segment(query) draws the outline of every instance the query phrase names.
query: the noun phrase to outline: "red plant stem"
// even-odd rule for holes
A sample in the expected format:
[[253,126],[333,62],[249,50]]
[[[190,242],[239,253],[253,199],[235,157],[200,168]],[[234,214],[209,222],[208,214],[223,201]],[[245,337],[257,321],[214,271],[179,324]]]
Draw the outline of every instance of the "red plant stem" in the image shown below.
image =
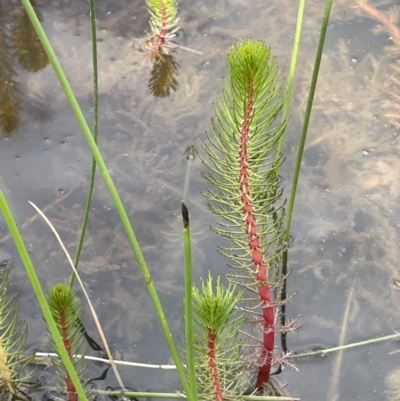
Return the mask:
[[[61,333],[62,339],[68,355],[70,359],[72,359],[70,341],[69,335],[68,324],[64,313],[62,311],[60,314],[61,329]],[[68,401],[78,401],[76,390],[70,376],[68,372],[67,371],[66,379],[67,385]]]
[[394,18],[389,18],[385,16],[385,14],[378,10],[373,6],[367,3],[366,0],[359,0],[358,5],[359,9],[370,15],[370,17],[374,19],[380,23],[389,33],[391,35],[394,42],[399,45],[400,43],[400,30],[395,23]]
[[162,0],[160,2],[161,11],[162,15],[162,22],[160,31],[158,34],[153,47],[152,52],[152,56],[153,58],[160,53],[160,51],[165,42],[165,37],[167,33],[167,13],[164,1]]
[[241,127],[241,132],[239,152],[240,173],[239,175],[240,189],[247,234],[258,287],[258,293],[261,301],[263,321],[264,319],[263,330],[262,352],[260,356],[258,374],[256,384],[256,389],[260,391],[263,389],[263,383],[269,381],[272,358],[272,354],[274,347],[274,331],[275,315],[274,306],[272,306],[272,293],[268,283],[268,267],[265,263],[257,230],[255,215],[251,197],[251,191],[249,179],[249,164],[248,145],[250,137],[250,133],[249,129],[254,110],[254,94],[253,81],[251,77],[248,78],[248,96],[246,104],[245,117]]
[[215,344],[217,339],[216,335],[212,329],[208,327],[208,350],[207,354],[208,358],[208,366],[210,371],[210,375],[212,382],[214,398],[214,401],[223,401],[223,391],[219,376],[218,365],[216,359]]

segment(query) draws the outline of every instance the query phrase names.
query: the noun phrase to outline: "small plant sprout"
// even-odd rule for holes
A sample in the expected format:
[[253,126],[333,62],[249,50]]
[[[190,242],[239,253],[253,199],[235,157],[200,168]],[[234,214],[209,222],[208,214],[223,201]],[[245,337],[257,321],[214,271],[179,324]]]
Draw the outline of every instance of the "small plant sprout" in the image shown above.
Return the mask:
[[207,134],[205,150],[208,157],[203,161],[210,171],[203,175],[215,189],[208,189],[204,195],[211,201],[209,207],[213,213],[224,220],[211,228],[233,245],[219,249],[221,253],[228,258],[236,272],[227,275],[232,281],[246,289],[242,305],[252,316],[258,308],[258,320],[262,333],[262,340],[256,340],[259,349],[256,365],[258,372],[255,388],[259,391],[263,390],[264,383],[268,382],[272,365],[275,360],[273,356],[275,334],[281,329],[276,326],[277,311],[274,294],[281,286],[278,273],[282,253],[284,249],[282,223],[284,209],[278,205],[282,192],[279,188],[277,170],[281,162],[281,155],[277,151],[277,144],[286,127],[285,121],[276,124],[275,120],[283,104],[284,97],[280,95],[282,81],[280,72],[270,50],[261,42],[240,41],[230,51],[228,56],[229,68],[229,76],[225,79],[222,93],[214,105],[215,117],[212,121],[212,132]]
[[237,291],[231,283],[227,288],[221,284],[219,276],[214,285],[211,273],[206,280],[202,281],[200,288],[193,286],[193,305],[194,339],[196,377],[199,391],[207,399],[219,401],[238,398],[247,389],[249,376],[245,374],[248,367],[241,358],[242,350],[242,342],[238,337],[239,330],[244,322],[242,314],[237,310],[236,306],[242,295],[241,291]]
[[[67,285],[63,283],[59,283],[49,290],[48,298],[48,302],[51,312],[56,323],[61,337],[68,354],[77,374],[81,378],[85,368],[84,357],[81,350],[84,339],[81,329],[82,319],[83,315],[80,303],[73,290]],[[67,392],[67,401],[78,401],[78,397],[73,383],[60,358],[52,358],[53,362],[56,367],[56,371],[62,384],[60,389],[63,393]],[[54,351],[57,352],[57,349],[52,341]]]
[[34,355],[26,355],[24,348],[27,336],[27,331],[25,323],[17,325],[18,311],[19,307],[16,295],[10,297],[8,294],[9,287],[8,280],[8,270],[5,266],[0,274],[0,399],[11,399],[19,394],[25,395],[21,388],[28,378],[28,374],[24,374],[24,370],[28,364],[32,361]]

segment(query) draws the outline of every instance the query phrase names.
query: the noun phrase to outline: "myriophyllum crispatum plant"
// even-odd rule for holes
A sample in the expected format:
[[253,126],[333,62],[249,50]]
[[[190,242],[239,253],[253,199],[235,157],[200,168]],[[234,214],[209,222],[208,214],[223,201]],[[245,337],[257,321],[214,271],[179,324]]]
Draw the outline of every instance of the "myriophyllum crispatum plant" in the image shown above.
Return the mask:
[[[75,292],[66,284],[60,283],[49,289],[48,302],[52,315],[57,326],[61,337],[68,355],[79,377],[81,378],[85,368],[84,357],[81,350],[83,345],[84,337],[81,330],[82,324],[83,313],[81,308],[79,299],[75,296]],[[67,371],[60,358],[53,358],[53,362],[56,367],[56,372],[60,379],[60,391],[66,395],[66,400],[71,401],[78,401],[78,397],[75,388]],[[57,354],[57,348],[52,340],[53,350]]]
[[174,37],[176,32],[179,28],[177,25],[179,20],[177,16],[178,10],[177,4],[175,0],[145,0],[150,14],[150,21],[151,33],[146,41],[146,46],[150,48],[150,56],[153,61],[163,54],[168,54],[168,50],[171,45],[170,40]]
[[19,399],[19,393],[24,394],[21,389],[28,378],[28,375],[25,368],[33,360],[33,355],[27,355],[24,348],[27,336],[26,323],[17,324],[19,306],[16,295],[10,297],[8,293],[9,288],[8,275],[8,269],[3,266],[0,276],[0,400]]
[[204,398],[219,401],[238,398],[249,386],[247,370],[248,366],[242,358],[242,351],[243,341],[238,338],[239,332],[244,322],[242,313],[237,309],[237,305],[242,295],[241,291],[237,291],[232,284],[227,287],[222,285],[218,276],[215,285],[210,274],[207,280],[202,281],[200,288],[193,286],[192,296],[193,300],[194,356],[197,385],[199,392]]
[[177,16],[178,11],[176,0],[146,0],[150,16],[150,22],[151,32],[147,37],[140,45],[140,49],[146,53],[153,65],[149,82],[149,88],[152,94],[157,97],[165,97],[170,95],[170,89],[176,90],[178,83],[176,78],[178,74],[178,64],[171,53],[173,45],[171,40],[175,35],[176,31],[179,29],[177,25],[179,20]]
[[[277,122],[276,118],[283,104],[284,98],[281,94],[282,78],[275,59],[271,55],[271,51],[261,42],[247,41],[239,42],[230,51],[228,56],[229,74],[224,80],[223,90],[214,105],[215,116],[212,120],[212,131],[208,133],[204,148],[207,156],[203,161],[209,171],[203,175],[212,186],[204,194],[211,202],[208,206],[218,218],[212,229],[226,240],[228,245],[218,250],[229,259],[234,272],[227,275],[231,281],[245,289],[240,307],[261,327],[261,338],[256,340],[256,357],[257,377],[254,389],[261,391],[264,385],[269,379],[272,366],[278,362],[274,354],[275,334],[283,329],[276,325],[277,318],[278,294],[281,284],[278,274],[282,252],[284,248],[282,222],[284,210],[280,199],[283,192],[279,189],[277,170],[281,163],[281,155],[276,151],[278,142],[284,132],[286,125],[285,121]],[[249,359],[254,361],[254,354]]]

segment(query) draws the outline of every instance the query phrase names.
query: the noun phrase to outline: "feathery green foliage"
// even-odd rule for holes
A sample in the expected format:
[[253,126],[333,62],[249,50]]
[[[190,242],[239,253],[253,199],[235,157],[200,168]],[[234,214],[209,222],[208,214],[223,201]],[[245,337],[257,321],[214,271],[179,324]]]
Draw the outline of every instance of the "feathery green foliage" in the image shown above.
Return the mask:
[[[252,276],[254,272],[249,250],[248,228],[244,219],[243,205],[243,193],[238,185],[243,167],[240,158],[240,149],[243,138],[243,123],[249,118],[249,138],[246,145],[248,177],[248,186],[251,191],[250,195],[256,221],[260,229],[258,233],[263,253],[267,254],[268,250],[272,247],[267,260],[271,266],[276,259],[276,255],[280,253],[281,237],[281,214],[276,208],[276,202],[280,199],[281,191],[278,187],[278,179],[275,168],[276,162],[280,157],[275,151],[277,143],[285,128],[285,123],[272,125],[283,104],[284,97],[278,98],[282,83],[276,61],[270,55],[270,50],[260,42],[239,42],[236,49],[231,49],[229,56],[229,64],[230,76],[224,80],[224,89],[214,106],[215,110],[215,117],[212,121],[213,133],[208,133],[205,150],[209,158],[203,161],[210,171],[203,175],[216,189],[208,189],[204,194],[212,203],[208,206],[215,214],[223,218],[227,223],[214,226],[213,230],[234,244],[236,248],[226,248],[221,250],[223,254],[234,261],[234,266],[247,269]],[[252,97],[254,113],[247,117],[247,101]],[[249,90],[249,79],[253,81]]]
[[[215,189],[208,189],[204,194],[212,203],[208,206],[222,221],[211,229],[227,240],[231,245],[220,249],[221,253],[232,261],[231,266],[241,271],[228,275],[233,280],[251,291],[243,296],[249,301],[246,308],[256,308],[261,306],[261,314],[263,321],[263,349],[259,358],[259,378],[255,387],[261,391],[263,382],[268,382],[273,355],[276,317],[273,290],[278,284],[276,279],[283,249],[283,234],[282,230],[283,208],[277,204],[282,193],[278,186],[277,169],[281,162],[281,155],[277,153],[278,142],[285,129],[285,121],[276,124],[275,120],[284,102],[284,97],[280,96],[282,81],[275,59],[271,57],[271,51],[261,42],[247,41],[238,43],[228,54],[229,76],[225,79],[222,93],[215,104],[215,117],[212,121],[212,132],[207,134],[205,148],[208,158],[203,161],[210,172],[203,175]],[[254,301],[254,292],[258,293],[259,300]]]
[[242,350],[242,341],[238,339],[239,330],[244,322],[242,315],[235,308],[242,295],[241,291],[237,291],[232,284],[225,288],[220,282],[220,277],[217,278],[215,287],[210,272],[207,280],[202,281],[201,288],[193,287],[193,311],[195,364],[199,392],[206,399],[219,400],[240,398],[240,394],[248,387],[247,367],[241,358]]
[[[55,322],[57,326],[65,347],[72,363],[78,375],[82,381],[82,375],[85,368],[84,359],[82,348],[84,337],[80,329],[83,315],[79,299],[75,296],[75,292],[66,284],[62,283],[58,283],[54,287],[50,288],[48,296],[48,304]],[[59,377],[62,384],[60,390],[68,393],[68,400],[74,400],[76,396],[75,389],[63,363],[59,358],[53,358],[53,362],[56,367],[56,372]],[[52,342],[54,352],[58,352],[55,344]],[[78,358],[76,355],[80,355]]]
[[24,355],[24,348],[27,336],[27,332],[26,323],[17,325],[18,311],[19,307],[16,295],[10,297],[8,294],[9,287],[8,276],[8,270],[5,266],[0,274],[0,400],[10,399],[10,394],[18,393],[18,388],[29,376],[22,371],[31,362],[33,355]]
[[161,37],[164,39],[172,39],[179,28],[177,26],[179,19],[177,16],[178,12],[177,4],[175,0],[146,0],[147,5],[151,16],[150,20],[150,24],[152,33],[155,37]]

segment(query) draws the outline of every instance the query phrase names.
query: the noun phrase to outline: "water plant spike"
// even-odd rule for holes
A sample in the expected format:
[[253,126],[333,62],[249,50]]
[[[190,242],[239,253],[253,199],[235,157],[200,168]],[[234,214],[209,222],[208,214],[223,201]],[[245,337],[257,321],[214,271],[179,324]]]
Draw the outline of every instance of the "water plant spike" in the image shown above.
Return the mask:
[[[282,233],[283,206],[279,202],[282,192],[279,188],[277,169],[281,162],[281,155],[277,151],[277,144],[285,129],[286,122],[276,122],[276,118],[283,104],[284,96],[280,95],[282,83],[281,74],[269,48],[259,41],[254,42],[250,39],[244,42],[240,41],[230,51],[228,56],[229,74],[225,79],[223,89],[214,106],[215,116],[212,120],[212,131],[207,134],[207,140],[204,148],[207,156],[203,161],[210,171],[203,175],[212,186],[203,194],[210,200],[209,209],[221,219],[212,229],[227,240],[229,246],[220,248],[220,252],[228,258],[236,272],[228,274],[231,280],[249,290],[244,296],[247,308],[259,309],[262,321],[261,352],[258,357],[258,376],[255,387],[261,391],[264,382],[268,382],[273,359],[274,339],[277,329],[275,323],[276,315],[273,291],[279,287],[278,270],[283,249]],[[258,300],[254,302],[254,293],[258,293]]]

